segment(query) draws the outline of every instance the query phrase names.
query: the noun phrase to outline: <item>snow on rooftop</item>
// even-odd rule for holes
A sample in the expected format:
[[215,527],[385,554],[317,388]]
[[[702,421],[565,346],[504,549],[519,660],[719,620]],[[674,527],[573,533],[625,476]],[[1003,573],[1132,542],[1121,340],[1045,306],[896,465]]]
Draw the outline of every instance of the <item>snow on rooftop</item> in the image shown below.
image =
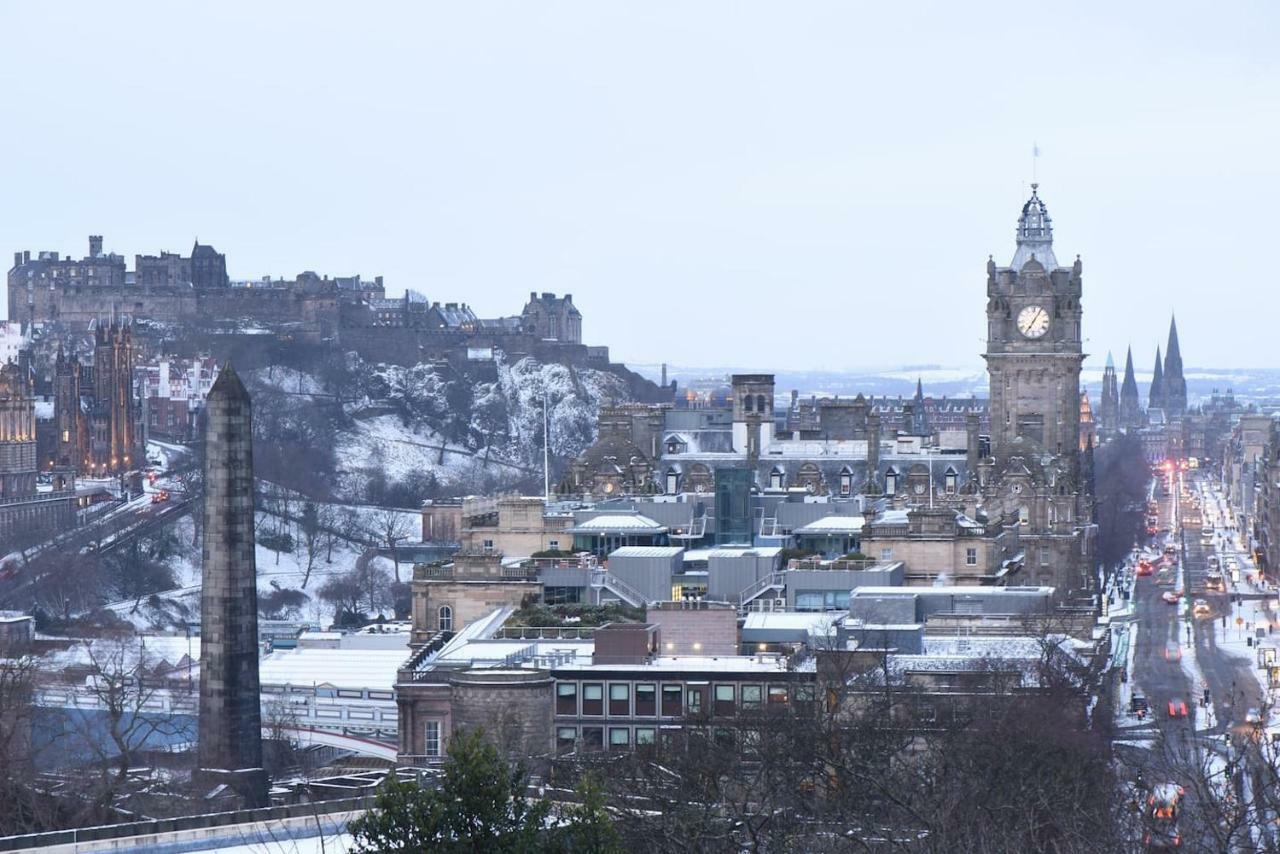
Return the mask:
[[668,558],[673,557],[682,553],[684,548],[672,546],[622,546],[609,554],[610,559],[621,557],[628,558],[640,558],[647,557]]
[[794,533],[799,534],[859,533],[860,533],[865,523],[865,517],[860,515],[852,516],[833,515],[820,518],[814,521],[794,529]]
[[590,533],[622,530],[645,531],[655,533],[665,532],[666,528],[655,521],[639,514],[603,514],[592,518],[570,530],[574,533]]
[[776,629],[795,630],[823,629],[841,620],[847,612],[748,612],[743,625],[743,631]]
[[406,662],[407,654],[406,650],[355,649],[300,649],[278,650],[262,658],[260,664],[260,683],[264,685],[312,685],[327,684],[335,687],[389,690],[394,686],[398,669]]

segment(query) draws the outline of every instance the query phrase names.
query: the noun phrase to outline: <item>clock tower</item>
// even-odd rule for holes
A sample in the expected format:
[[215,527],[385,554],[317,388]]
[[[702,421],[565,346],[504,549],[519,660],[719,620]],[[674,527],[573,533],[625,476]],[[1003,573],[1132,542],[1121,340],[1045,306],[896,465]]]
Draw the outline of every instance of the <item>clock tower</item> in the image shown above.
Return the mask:
[[989,258],[987,266],[987,306],[988,340],[984,357],[989,375],[991,456],[983,461],[978,474],[984,509],[992,517],[1016,518],[1025,563],[1008,583],[1052,585],[1060,599],[1072,599],[1093,589],[1093,504],[1089,486],[1092,450],[1080,448],[1080,373],[1084,355],[1082,350],[1081,263],[1078,256],[1071,267],[1059,266],[1053,248],[1051,219],[1035,183],[1018,220],[1015,252],[1009,267],[999,267]]
[[1080,369],[1084,357],[1081,340],[1081,262],[1077,259],[1071,268],[1059,267],[1052,247],[1052,223],[1044,203],[1038,196],[1038,185],[1032,184],[1032,195],[1023,207],[1017,229],[1017,245],[1011,266],[1001,268],[988,260],[987,299],[988,341],[985,355],[990,385],[992,453],[1003,458],[1019,447],[1023,453],[1032,448],[1042,454],[1074,458],[1079,451]]

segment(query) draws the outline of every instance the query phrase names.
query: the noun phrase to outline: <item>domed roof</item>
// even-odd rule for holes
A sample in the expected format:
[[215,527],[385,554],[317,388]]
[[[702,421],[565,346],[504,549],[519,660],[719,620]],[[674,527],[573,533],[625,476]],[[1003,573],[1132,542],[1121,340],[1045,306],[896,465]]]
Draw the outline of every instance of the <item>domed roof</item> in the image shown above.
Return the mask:
[[1016,271],[1020,271],[1034,257],[1044,269],[1051,270],[1058,266],[1052,247],[1052,222],[1045,205],[1038,195],[1038,184],[1033,182],[1031,196],[1024,205],[1018,220],[1017,235],[1017,248],[1011,266]]

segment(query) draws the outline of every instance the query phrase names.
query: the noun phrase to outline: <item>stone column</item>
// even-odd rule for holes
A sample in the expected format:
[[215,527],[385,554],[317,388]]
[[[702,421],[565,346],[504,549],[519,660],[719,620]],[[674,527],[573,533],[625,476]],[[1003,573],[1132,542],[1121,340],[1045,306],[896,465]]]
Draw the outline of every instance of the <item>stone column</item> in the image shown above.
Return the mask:
[[204,537],[201,606],[201,653],[199,730],[197,782],[210,787],[225,783],[239,795],[245,807],[267,806],[267,781],[262,761],[254,519],[251,400],[245,388],[229,364],[224,367],[207,397],[204,481]]

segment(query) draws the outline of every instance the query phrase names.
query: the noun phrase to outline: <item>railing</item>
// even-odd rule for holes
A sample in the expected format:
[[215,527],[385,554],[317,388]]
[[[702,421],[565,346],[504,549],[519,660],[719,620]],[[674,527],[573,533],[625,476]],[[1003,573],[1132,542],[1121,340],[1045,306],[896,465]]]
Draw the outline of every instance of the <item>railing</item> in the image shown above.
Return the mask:
[[759,579],[742,590],[738,596],[739,607],[744,607],[769,589],[785,589],[785,575],[780,572],[773,572]]
[[398,754],[397,763],[398,767],[423,768],[435,768],[441,766],[445,758],[444,754],[433,755],[411,754]]
[[513,626],[500,629],[495,635],[496,639],[513,640],[585,640],[593,638],[596,627],[569,626],[551,627],[524,626]]
[[593,570],[591,576],[591,587],[606,588],[627,600],[635,607],[644,607],[649,604],[648,598],[633,587],[605,570]]
[[792,559],[788,564],[788,570],[843,570],[862,571],[883,565],[885,562],[869,558],[853,560],[847,559],[839,559],[828,561],[811,558],[804,559]]
[[579,568],[595,569],[599,567],[599,560],[597,556],[587,553],[570,557],[552,558],[530,558],[521,562],[520,567],[531,567],[536,569]]

